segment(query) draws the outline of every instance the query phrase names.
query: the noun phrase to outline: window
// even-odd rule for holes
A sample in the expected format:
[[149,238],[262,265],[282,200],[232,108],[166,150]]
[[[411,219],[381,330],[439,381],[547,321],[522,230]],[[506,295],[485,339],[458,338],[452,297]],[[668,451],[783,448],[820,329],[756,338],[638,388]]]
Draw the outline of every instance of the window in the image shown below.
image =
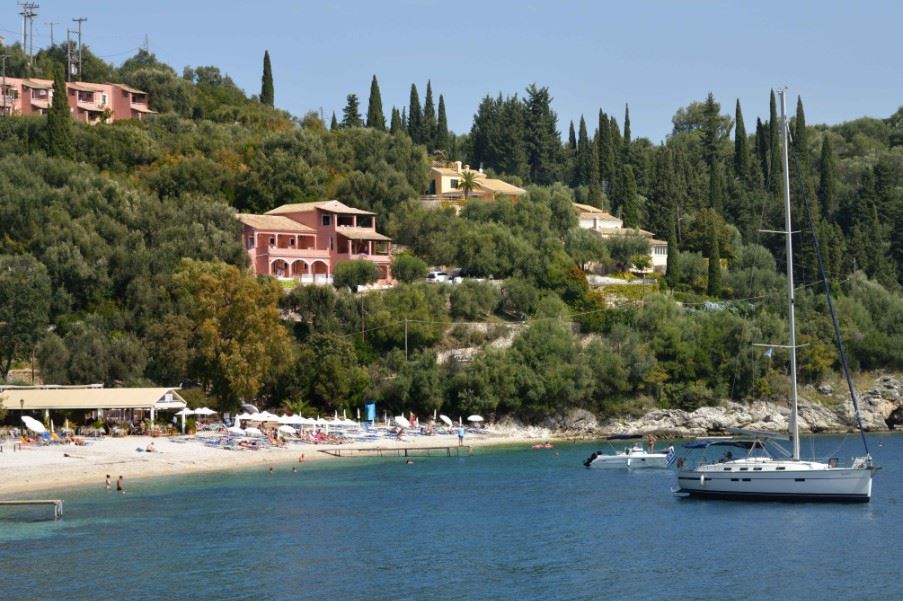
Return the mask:
[[325,228],[326,227],[330,226],[332,222],[332,218],[331,215],[323,215],[322,218],[322,224]]
[[255,246],[255,237],[256,236],[252,235],[247,238],[247,248],[252,250]]
[[106,94],[102,94],[101,97],[101,104],[103,105],[107,105],[108,103],[108,98]]
[[450,179],[450,187],[453,189],[457,189],[459,185],[459,180],[454,178]]
[[269,240],[269,246],[273,247],[276,243],[275,237],[270,237]]

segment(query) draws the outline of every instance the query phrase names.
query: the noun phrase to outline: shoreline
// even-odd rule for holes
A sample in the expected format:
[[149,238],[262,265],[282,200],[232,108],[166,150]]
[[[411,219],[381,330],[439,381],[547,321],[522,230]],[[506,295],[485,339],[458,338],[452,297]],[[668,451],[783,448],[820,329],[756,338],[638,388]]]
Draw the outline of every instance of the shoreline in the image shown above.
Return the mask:
[[[21,497],[28,493],[44,492],[91,485],[102,487],[107,473],[113,482],[122,474],[127,490],[130,482],[152,478],[207,473],[223,473],[268,465],[277,466],[300,465],[343,459],[319,451],[334,449],[382,448],[389,450],[400,448],[421,448],[435,446],[457,446],[457,437],[452,434],[426,437],[418,437],[399,442],[392,439],[355,442],[338,445],[317,445],[289,443],[286,447],[255,450],[232,451],[204,446],[204,437],[179,437],[169,438],[142,436],[101,439],[86,446],[58,445],[43,447],[26,447],[13,452],[11,440],[2,442],[3,451],[0,455],[0,499],[10,499],[14,496]],[[557,442],[565,439],[551,435],[542,437],[526,434],[468,434],[463,445],[478,448],[512,445],[531,445],[541,440]],[[152,440],[157,450],[153,453],[141,452]],[[297,461],[303,455],[304,462]]]

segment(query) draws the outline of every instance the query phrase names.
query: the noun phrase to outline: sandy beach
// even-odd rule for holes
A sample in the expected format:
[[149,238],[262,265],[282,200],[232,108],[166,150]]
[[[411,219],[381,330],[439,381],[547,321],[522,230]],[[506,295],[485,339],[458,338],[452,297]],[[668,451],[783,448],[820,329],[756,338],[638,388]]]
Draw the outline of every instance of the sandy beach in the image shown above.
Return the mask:
[[[347,449],[380,447],[387,449],[406,447],[457,446],[457,437],[453,435],[411,436],[402,442],[387,438],[377,441],[350,442],[341,445],[288,443],[285,447],[254,450],[227,450],[206,446],[201,437],[163,437],[135,436],[90,440],[86,446],[76,446],[71,444],[36,447],[23,446],[20,450],[14,450],[13,440],[3,440],[0,455],[0,498],[20,498],[34,492],[91,484],[103,485],[107,473],[114,482],[119,475],[124,476],[126,483],[142,478],[216,471],[227,471],[262,465],[285,466],[297,463],[303,453],[305,462],[343,460],[320,451],[337,448]],[[538,438],[525,433],[483,434],[467,434],[464,444],[475,447],[509,444],[533,444]],[[141,452],[152,440],[156,452]]]

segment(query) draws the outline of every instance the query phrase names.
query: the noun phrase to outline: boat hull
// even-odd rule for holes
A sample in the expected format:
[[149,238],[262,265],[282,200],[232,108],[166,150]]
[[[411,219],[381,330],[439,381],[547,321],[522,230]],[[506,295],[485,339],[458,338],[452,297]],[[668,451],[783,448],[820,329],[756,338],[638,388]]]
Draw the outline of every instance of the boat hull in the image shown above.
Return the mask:
[[694,469],[679,470],[678,475],[678,487],[675,492],[687,494],[694,497],[712,499],[741,500],[818,501],[837,502],[869,502],[872,488],[872,468],[838,468],[817,464],[786,463],[764,467],[759,464],[759,471],[753,471],[751,466],[709,465]]
[[657,468],[667,468],[666,455],[662,454],[630,455],[622,455],[599,455],[587,466],[592,469],[634,469]]

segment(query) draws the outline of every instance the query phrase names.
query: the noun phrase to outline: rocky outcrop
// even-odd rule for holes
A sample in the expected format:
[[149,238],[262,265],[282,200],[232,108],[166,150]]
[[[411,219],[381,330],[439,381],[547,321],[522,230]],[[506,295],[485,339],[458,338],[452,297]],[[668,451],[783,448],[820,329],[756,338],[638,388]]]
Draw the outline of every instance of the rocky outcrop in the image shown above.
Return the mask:
[[[702,407],[691,412],[677,409],[656,409],[638,419],[608,420],[595,431],[596,435],[627,433],[654,433],[661,436],[697,436],[724,432],[729,428],[740,428],[769,431],[786,431],[789,425],[789,405],[766,401],[756,401],[749,404],[728,402],[716,407]],[[829,398],[824,403],[811,400],[806,394],[817,389],[808,387],[801,392],[799,406],[800,429],[804,432],[844,432],[856,429],[855,415],[844,388],[836,391],[829,385],[820,385],[816,391]],[[868,431],[885,431],[903,423],[903,383],[895,377],[883,375],[877,378],[870,389],[859,396],[860,414],[863,426]]]

